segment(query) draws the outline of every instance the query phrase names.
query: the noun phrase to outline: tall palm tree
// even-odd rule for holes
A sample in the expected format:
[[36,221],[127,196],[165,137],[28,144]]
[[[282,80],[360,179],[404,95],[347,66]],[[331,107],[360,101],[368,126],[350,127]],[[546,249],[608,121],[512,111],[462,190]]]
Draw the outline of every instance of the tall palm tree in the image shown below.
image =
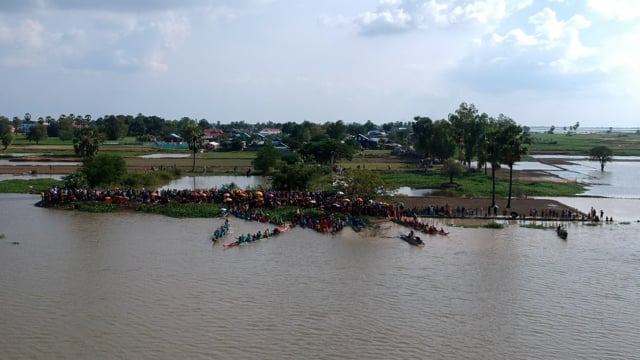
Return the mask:
[[500,125],[494,118],[490,118],[487,125],[486,140],[486,159],[491,166],[492,190],[492,196],[491,209],[496,210],[496,172],[500,165],[502,152],[502,145],[500,137]]
[[204,136],[202,129],[194,122],[186,125],[184,129],[182,134],[183,138],[187,141],[189,148],[193,153],[193,157],[192,172],[196,171],[195,170],[195,162],[197,153],[202,147]]
[[528,133],[523,131],[522,127],[518,125],[511,119],[501,114],[499,118],[502,121],[500,138],[503,143],[503,163],[509,167],[509,178],[508,199],[506,208],[511,208],[513,173],[513,167],[516,162],[520,161],[522,156],[528,152],[528,145],[532,144]]

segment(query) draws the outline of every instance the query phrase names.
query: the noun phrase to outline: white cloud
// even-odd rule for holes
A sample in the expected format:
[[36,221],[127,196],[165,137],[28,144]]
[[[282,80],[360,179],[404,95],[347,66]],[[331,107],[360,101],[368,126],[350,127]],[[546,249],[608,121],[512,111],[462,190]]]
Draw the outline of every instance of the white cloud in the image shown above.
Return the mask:
[[186,17],[182,15],[178,15],[174,12],[169,12],[163,18],[152,21],[151,26],[156,29],[162,35],[164,46],[168,49],[175,50],[188,36],[190,31],[189,28],[189,23]]
[[588,5],[592,11],[593,11],[608,19],[627,21],[636,19],[640,17],[640,0],[588,0]]
[[[581,30],[589,27],[591,23],[581,15],[577,14],[565,21],[558,19],[555,11],[549,8],[545,8],[529,17],[529,22],[533,27],[532,34],[527,34],[524,30],[517,28],[509,31],[504,35],[492,34],[491,39],[492,44],[503,44],[508,47],[510,43],[517,47],[534,49],[538,52],[530,54],[539,57],[538,64],[545,64],[562,72],[593,71],[593,64],[577,64],[581,61],[597,54],[597,48],[585,46],[582,42],[580,35]],[[553,58],[546,60],[549,56]]]
[[376,10],[366,12],[355,19],[356,24],[364,35],[378,35],[427,28],[433,26],[443,27],[463,23],[481,24],[493,29],[503,19],[530,6],[534,0],[489,0],[479,1],[441,0],[379,0]]
[[48,33],[41,22],[29,19],[16,23],[6,23],[0,24],[0,62],[7,66],[34,66],[42,63],[46,61],[45,50],[50,47],[53,43],[57,43],[58,34],[52,33]]

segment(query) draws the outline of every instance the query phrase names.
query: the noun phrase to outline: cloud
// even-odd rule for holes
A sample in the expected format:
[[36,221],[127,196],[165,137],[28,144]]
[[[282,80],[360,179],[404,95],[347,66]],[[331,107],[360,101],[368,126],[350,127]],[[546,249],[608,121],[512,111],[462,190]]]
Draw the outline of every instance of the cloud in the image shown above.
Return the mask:
[[491,28],[495,27],[496,23],[511,15],[528,7],[532,4],[534,0],[497,0],[475,1],[443,0],[380,0],[375,10],[366,12],[355,18],[354,22],[359,29],[361,34],[369,36],[390,34],[434,27],[445,27],[460,24],[481,24]]
[[175,8],[180,8],[205,5],[210,2],[203,0],[182,0],[177,2],[173,0],[112,0],[108,1],[96,0],[3,0],[0,4],[0,11],[43,11],[50,10],[63,11],[72,10],[95,11],[134,12],[159,11]]
[[626,21],[634,20],[640,17],[640,0],[588,0],[588,5],[592,11],[608,19]]
[[554,10],[547,7],[527,18],[531,28],[531,33],[527,33],[522,29],[518,28],[510,30],[504,36],[496,33],[491,35],[490,42],[494,45],[505,45],[505,53],[509,52],[509,45],[520,49],[529,48],[528,55],[538,59],[538,63],[547,65],[563,72],[580,72],[593,70],[590,64],[584,63],[589,65],[581,68],[579,62],[587,59],[597,54],[597,48],[587,46],[582,43],[580,33],[582,29],[588,28],[591,24],[586,18],[579,14],[574,15],[567,20],[559,20]]
[[172,52],[178,51],[191,33],[190,28],[189,14],[185,12],[169,11],[155,12],[144,14],[129,14],[98,11],[85,12],[79,19],[75,11],[35,12],[17,16],[0,13],[0,65],[12,67],[26,67],[45,66],[53,68],[62,68],[96,70],[101,69],[107,70],[166,71],[169,65],[165,59]]
[[2,0],[0,3],[0,12],[52,11],[97,11],[139,13],[196,8],[238,8],[245,7],[252,4],[269,4],[272,0],[158,0],[111,0],[107,1],[101,0]]
[[185,16],[176,14],[172,12],[169,12],[163,17],[152,22],[151,26],[158,31],[162,38],[163,47],[167,49],[174,50],[188,37],[190,31],[189,28],[189,21]]
[[543,8],[526,18],[527,24],[521,23],[522,27],[486,35],[478,42],[478,46],[465,57],[451,73],[456,79],[478,91],[492,93],[507,93],[511,91],[542,91],[566,93],[572,91],[578,92],[593,88],[607,81],[607,73],[598,65],[600,50],[596,47],[584,45],[581,39],[581,32],[591,26],[591,22],[579,14],[575,14],[566,19],[559,19],[555,11],[549,8]]
[[47,32],[42,23],[28,19],[15,24],[4,23],[0,24],[0,65],[16,67],[33,66],[43,63],[45,54],[43,50],[47,49],[50,43],[58,41],[59,35]]

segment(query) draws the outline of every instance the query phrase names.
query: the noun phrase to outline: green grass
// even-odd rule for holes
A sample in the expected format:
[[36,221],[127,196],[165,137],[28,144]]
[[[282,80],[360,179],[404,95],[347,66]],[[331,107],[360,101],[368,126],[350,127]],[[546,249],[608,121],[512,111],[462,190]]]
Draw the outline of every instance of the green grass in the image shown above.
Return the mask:
[[609,134],[605,133],[577,134],[568,135],[564,134],[537,134],[531,134],[532,142],[530,148],[530,152],[536,154],[559,154],[582,155],[586,154],[588,150],[596,146],[606,146],[612,150],[615,156],[640,156],[640,134],[621,134],[613,133]]
[[144,213],[160,214],[171,217],[180,218],[207,218],[216,217],[221,215],[220,206],[212,204],[178,203],[172,203],[165,205],[159,205],[143,206],[138,209]]
[[110,213],[116,211],[117,206],[113,204],[101,203],[78,203],[77,210],[85,212],[96,213]]
[[552,228],[552,226],[548,226],[541,224],[533,224],[529,223],[531,224],[521,224],[520,227],[532,229],[536,229],[545,230]]
[[[584,191],[584,187],[576,183],[570,182],[547,182],[543,181],[530,183],[525,183],[514,181],[512,188],[512,194],[513,198],[522,192],[528,196],[569,196],[578,194]],[[384,181],[391,186],[396,187],[400,187],[405,186],[417,189],[441,189],[441,185],[449,182],[449,178],[444,175],[436,173],[417,173],[386,173],[382,174]],[[481,196],[486,197],[492,195],[492,184],[491,177],[482,173],[472,173],[453,179],[459,185],[454,188],[447,188],[442,190],[448,194],[453,195]],[[508,197],[508,181],[504,179],[496,179],[496,196],[501,197]]]
[[60,180],[48,179],[44,179],[39,178],[35,179],[31,179],[27,180],[23,179],[15,179],[0,181],[0,193],[34,193],[38,194],[42,192],[46,192],[51,186],[55,186],[62,187],[64,183]]

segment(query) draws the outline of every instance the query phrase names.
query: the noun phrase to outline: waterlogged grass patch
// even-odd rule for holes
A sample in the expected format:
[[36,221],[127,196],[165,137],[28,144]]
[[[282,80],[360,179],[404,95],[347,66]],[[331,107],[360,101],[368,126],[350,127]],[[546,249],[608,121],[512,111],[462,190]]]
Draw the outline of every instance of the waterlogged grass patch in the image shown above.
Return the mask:
[[492,223],[482,224],[466,224],[456,225],[456,227],[469,228],[475,229],[479,228],[498,229],[502,229],[506,226],[505,225],[500,223],[494,222],[490,222]]
[[110,213],[114,211],[116,207],[115,205],[106,203],[82,203],[77,206],[77,210],[81,211],[93,213]]
[[51,186],[55,186],[62,187],[64,184],[64,182],[60,180],[49,179],[41,178],[36,179],[15,179],[0,181],[0,193],[37,193],[46,192]]
[[140,211],[147,213],[159,214],[177,218],[203,218],[216,217],[221,215],[220,209],[217,205],[209,204],[196,204],[192,203],[176,204],[171,203],[166,205],[158,205],[144,206],[140,208]]
[[502,229],[505,227],[504,224],[493,222],[491,223],[490,223],[483,225],[484,228],[493,229]]
[[619,222],[620,225],[628,225],[632,224],[628,221],[622,221],[624,222]]
[[520,227],[532,229],[536,229],[545,230],[550,228],[552,227],[541,224],[521,224]]

